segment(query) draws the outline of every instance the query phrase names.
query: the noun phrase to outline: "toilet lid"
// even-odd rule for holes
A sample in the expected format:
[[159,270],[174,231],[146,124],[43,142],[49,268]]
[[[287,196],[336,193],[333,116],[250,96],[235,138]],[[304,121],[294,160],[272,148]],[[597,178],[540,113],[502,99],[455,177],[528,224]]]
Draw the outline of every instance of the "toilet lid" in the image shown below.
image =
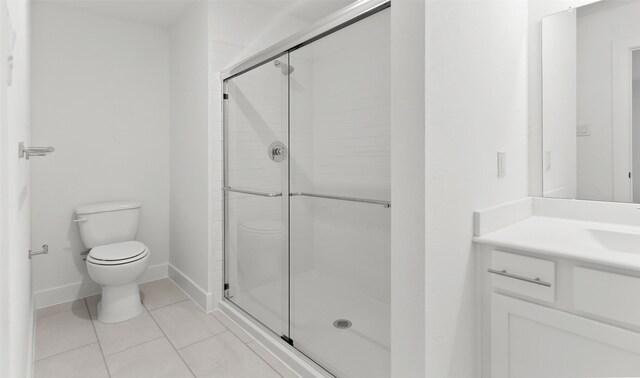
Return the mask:
[[95,247],[89,252],[89,256],[94,260],[107,261],[118,261],[133,258],[144,253],[147,249],[145,245],[137,241],[127,241],[125,242],[116,243]]

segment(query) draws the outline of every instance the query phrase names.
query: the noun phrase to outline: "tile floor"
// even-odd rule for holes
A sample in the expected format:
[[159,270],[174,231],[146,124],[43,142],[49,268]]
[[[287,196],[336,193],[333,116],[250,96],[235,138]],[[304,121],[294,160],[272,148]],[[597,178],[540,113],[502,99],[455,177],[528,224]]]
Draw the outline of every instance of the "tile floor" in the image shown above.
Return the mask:
[[98,295],[38,310],[36,325],[35,378],[109,377],[114,378],[127,377],[144,378],[219,377],[242,378],[299,377],[219,310],[211,314],[205,313],[193,302],[168,278],[140,285],[145,311],[137,317],[121,323],[103,324],[96,320]]

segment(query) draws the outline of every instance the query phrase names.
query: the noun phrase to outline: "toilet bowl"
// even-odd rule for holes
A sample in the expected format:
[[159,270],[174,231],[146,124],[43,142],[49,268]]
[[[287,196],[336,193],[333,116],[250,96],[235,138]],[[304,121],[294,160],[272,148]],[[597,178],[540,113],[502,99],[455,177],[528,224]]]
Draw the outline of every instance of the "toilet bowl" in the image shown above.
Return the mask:
[[239,226],[238,233],[238,285],[244,290],[251,290],[260,287],[264,287],[276,282],[281,282],[285,240],[285,229],[281,222],[276,220],[263,219],[242,222]]
[[148,264],[149,250],[144,244],[137,241],[128,241],[95,247],[89,253],[87,259],[87,269],[91,279],[102,287],[102,296],[98,306],[98,320],[104,323],[111,323],[123,321],[137,316],[144,310],[141,302],[137,280],[144,272]]
[[88,273],[92,280],[102,287],[102,297],[98,305],[98,321],[105,323],[111,323],[125,321],[138,315],[144,310],[140,298],[139,289],[137,281],[145,271],[148,264],[150,253],[149,249],[142,243],[135,240],[139,220],[140,203],[129,201],[89,204],[76,208],[76,221],[79,225],[81,238],[85,246],[90,249],[86,261]]

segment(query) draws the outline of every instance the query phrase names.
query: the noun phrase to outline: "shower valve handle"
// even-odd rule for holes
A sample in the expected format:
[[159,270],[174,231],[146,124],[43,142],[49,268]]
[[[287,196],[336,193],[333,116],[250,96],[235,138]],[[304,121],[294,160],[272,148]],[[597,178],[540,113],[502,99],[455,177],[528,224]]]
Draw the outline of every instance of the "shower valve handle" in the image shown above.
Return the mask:
[[275,162],[279,162],[283,161],[286,157],[287,153],[287,149],[286,146],[281,142],[277,141],[271,144],[268,149],[268,153],[271,160]]

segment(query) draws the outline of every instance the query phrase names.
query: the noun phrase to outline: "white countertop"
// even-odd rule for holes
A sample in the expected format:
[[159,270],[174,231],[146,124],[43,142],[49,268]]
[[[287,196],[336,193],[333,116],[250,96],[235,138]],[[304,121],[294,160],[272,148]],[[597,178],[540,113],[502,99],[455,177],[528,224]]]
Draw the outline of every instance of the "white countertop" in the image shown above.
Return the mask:
[[611,223],[603,223],[567,218],[532,215],[514,223],[483,235],[474,237],[474,241],[481,244],[553,256],[573,259],[626,269],[640,270],[640,227],[630,225]]

